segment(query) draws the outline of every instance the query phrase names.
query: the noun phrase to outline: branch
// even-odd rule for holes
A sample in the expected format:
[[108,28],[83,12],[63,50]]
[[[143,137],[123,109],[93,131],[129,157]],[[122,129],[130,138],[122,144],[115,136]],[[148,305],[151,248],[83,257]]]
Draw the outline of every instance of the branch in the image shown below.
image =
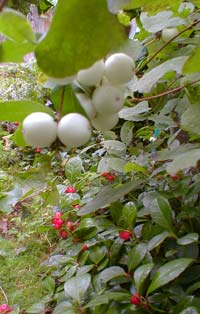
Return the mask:
[[3,8],[5,5],[7,1],[8,0],[1,0],[0,3],[0,13],[3,9]]
[[158,49],[153,55],[148,58],[147,59],[145,63],[136,71],[136,74],[141,71],[144,67],[154,59],[165,47],[175,39],[185,32],[189,30],[193,27],[199,23],[200,23],[200,19],[197,20],[181,31],[176,35],[173,37]]
[[179,92],[180,91],[186,87],[194,84],[198,82],[200,82],[200,79],[193,81],[182,86],[180,86],[176,88],[168,90],[166,90],[166,91],[156,95],[140,98],[134,98],[129,101],[133,102],[140,102],[146,100],[150,100],[165,96],[166,95]]

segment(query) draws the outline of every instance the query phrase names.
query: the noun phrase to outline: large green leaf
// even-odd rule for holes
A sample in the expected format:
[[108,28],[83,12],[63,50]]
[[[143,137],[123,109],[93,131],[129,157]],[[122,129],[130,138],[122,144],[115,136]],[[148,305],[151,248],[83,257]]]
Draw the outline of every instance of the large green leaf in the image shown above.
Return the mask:
[[120,301],[129,300],[130,296],[128,293],[120,292],[106,292],[108,293],[104,294],[94,297],[86,306],[83,307],[85,308],[98,306],[99,305],[108,303],[110,300],[114,301]]
[[19,100],[15,101],[7,101],[1,102],[0,100],[0,121],[19,121],[19,122],[23,121],[25,117],[29,114],[33,112],[45,112],[53,116],[54,115],[52,110],[40,103],[34,101],[28,100]]
[[35,42],[35,35],[33,31],[31,26],[24,15],[17,11],[10,9],[4,9],[2,13],[0,15],[0,33],[4,35],[6,37],[15,41],[15,42],[22,43],[25,41],[31,42]]
[[64,287],[65,295],[70,297],[79,303],[80,303],[82,298],[86,292],[90,284],[91,280],[91,276],[89,274],[85,274],[76,277],[70,278],[66,283],[65,281]]
[[185,111],[181,117],[181,124],[182,128],[188,131],[193,134],[198,135],[200,136],[200,123],[199,125],[200,117],[200,108],[199,103],[197,103],[189,106],[189,108]]
[[125,276],[126,274],[122,267],[116,266],[111,266],[111,267],[104,269],[99,275],[100,279],[104,282],[106,283],[111,280],[115,278],[121,276]]
[[129,252],[128,257],[128,267],[129,271],[135,269],[141,262],[144,258],[147,252],[147,244],[145,243],[139,243]]
[[150,210],[151,210],[151,214],[153,221],[163,228],[169,232],[173,235],[174,235],[173,221],[172,216],[172,210],[169,203],[167,199],[164,198],[159,196],[158,198],[153,201]]
[[145,287],[144,286],[145,282],[151,271],[154,265],[153,263],[150,263],[143,265],[137,268],[134,272],[134,279],[135,283],[138,293],[143,294],[144,291],[143,291]]
[[35,50],[35,44],[29,42],[21,43],[17,43],[9,40],[5,40],[7,41],[1,43],[0,48],[0,62],[21,62],[25,61],[23,59],[24,55],[25,55]]
[[165,0],[161,2],[160,0],[150,0],[152,1],[146,0],[130,0],[130,2],[128,5],[124,5],[123,7],[128,10],[138,8],[143,8],[145,12],[146,11],[150,13],[154,13],[160,11],[168,9],[177,9],[182,0],[176,0],[178,1],[170,0]]
[[125,33],[123,28],[118,22],[115,16],[114,16],[108,12],[106,0],[98,0],[94,1],[82,0],[83,1],[75,0],[59,0],[56,9],[52,23],[49,31],[45,38],[40,42],[35,52],[38,64],[43,71],[50,76],[59,78],[76,74],[78,70],[86,68],[90,66],[96,61],[104,57],[109,51],[123,42],[125,38]]
[[186,258],[180,258],[175,260],[174,260],[167,263],[160,267],[154,275],[151,283],[148,289],[147,294],[149,294],[161,287],[170,282],[179,276],[193,261],[192,259]]
[[186,73],[190,73],[199,72],[200,70],[200,44],[194,51],[192,54],[187,60],[183,67],[183,72]]
[[102,189],[95,197],[84,206],[81,209],[78,213],[80,216],[86,214],[91,213],[112,203],[118,200],[126,194],[130,192],[139,188],[142,183],[141,179],[140,181],[132,182],[128,182],[117,186],[115,185],[110,185],[103,188]]

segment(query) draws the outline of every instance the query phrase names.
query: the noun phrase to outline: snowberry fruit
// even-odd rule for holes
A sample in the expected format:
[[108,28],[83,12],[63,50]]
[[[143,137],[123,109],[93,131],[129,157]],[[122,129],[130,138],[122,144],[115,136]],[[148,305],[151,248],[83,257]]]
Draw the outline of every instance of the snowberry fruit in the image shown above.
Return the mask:
[[100,61],[95,62],[92,66],[87,69],[81,70],[77,73],[77,81],[81,84],[88,86],[96,86],[100,84],[101,79],[102,79],[105,67],[104,63],[101,59]]
[[81,93],[77,93],[76,96],[80,104],[86,113],[89,118],[94,118],[96,114],[96,112],[95,107],[94,107],[91,99],[85,94]]
[[114,114],[112,115],[98,115],[93,119],[91,121],[92,125],[98,130],[104,132],[110,130],[115,126],[116,126],[119,120],[119,118],[118,114]]
[[70,186],[65,189],[65,193],[76,193],[76,189],[72,186]]
[[177,28],[166,28],[162,30],[162,32],[161,37],[164,42],[168,42],[170,40],[179,33]]
[[105,65],[105,75],[112,84],[123,84],[129,82],[133,77],[135,66],[134,61],[131,57],[124,53],[116,53],[114,54],[113,54],[106,60]]
[[128,230],[123,230],[119,232],[119,237],[124,240],[126,241],[130,240],[131,236],[131,232]]
[[57,128],[57,124],[54,120],[49,114],[42,112],[34,112],[27,116],[24,120],[22,125],[23,129],[23,133],[25,140],[27,144],[35,148],[39,147],[41,148],[50,146],[55,140],[56,138]]
[[130,301],[131,303],[135,305],[140,305],[141,301],[141,297],[140,294],[136,293],[135,293],[131,296]]
[[97,112],[98,113],[103,115],[108,114],[116,113],[120,111],[123,106],[124,102],[124,93],[118,88],[114,86],[109,85],[106,85],[96,88],[92,96],[92,102]]
[[59,121],[57,131],[58,136],[61,142],[65,145],[70,147],[70,148],[82,146],[88,142],[91,136],[91,127],[89,122],[87,118],[82,115],[78,113],[70,113],[66,115]]

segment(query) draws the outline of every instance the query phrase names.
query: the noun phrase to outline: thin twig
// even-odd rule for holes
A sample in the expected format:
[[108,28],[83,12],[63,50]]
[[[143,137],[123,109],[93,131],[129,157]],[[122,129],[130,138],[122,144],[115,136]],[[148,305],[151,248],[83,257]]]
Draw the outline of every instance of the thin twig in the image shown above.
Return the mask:
[[147,58],[146,62],[142,65],[142,67],[137,70],[136,73],[137,74],[139,72],[149,63],[166,47],[167,47],[169,43],[170,43],[175,39],[185,32],[191,29],[191,28],[199,23],[200,23],[200,19],[197,20],[181,31],[176,35],[174,36],[158,49],[153,55],[148,58]]
[[1,286],[0,285],[0,290],[5,300],[6,304],[8,304],[8,299],[6,295],[6,294]]
[[166,95],[179,92],[180,91],[186,87],[196,83],[199,82],[200,82],[200,79],[193,81],[182,86],[180,86],[176,88],[168,90],[166,90],[166,91],[156,95],[146,97],[138,98],[134,98],[129,100],[129,101],[134,102],[140,102],[146,100],[150,100],[165,96]]
[[62,89],[60,102],[59,109],[56,116],[58,121],[61,119],[63,107],[64,100],[65,90],[65,86],[63,86]]
[[0,13],[3,9],[3,8],[5,5],[7,1],[8,0],[4,0],[0,1]]

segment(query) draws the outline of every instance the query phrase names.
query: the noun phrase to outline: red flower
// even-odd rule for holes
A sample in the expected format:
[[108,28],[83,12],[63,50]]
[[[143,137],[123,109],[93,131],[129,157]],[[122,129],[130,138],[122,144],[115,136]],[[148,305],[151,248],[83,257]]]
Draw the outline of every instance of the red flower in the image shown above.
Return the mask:
[[65,189],[65,193],[75,193],[76,191],[76,189],[72,186],[70,186]]
[[119,232],[119,237],[124,240],[126,241],[130,240],[131,234],[132,233],[128,230],[123,230]]
[[130,301],[131,303],[137,306],[140,305],[141,301],[141,295],[139,293],[135,293],[131,296]]

